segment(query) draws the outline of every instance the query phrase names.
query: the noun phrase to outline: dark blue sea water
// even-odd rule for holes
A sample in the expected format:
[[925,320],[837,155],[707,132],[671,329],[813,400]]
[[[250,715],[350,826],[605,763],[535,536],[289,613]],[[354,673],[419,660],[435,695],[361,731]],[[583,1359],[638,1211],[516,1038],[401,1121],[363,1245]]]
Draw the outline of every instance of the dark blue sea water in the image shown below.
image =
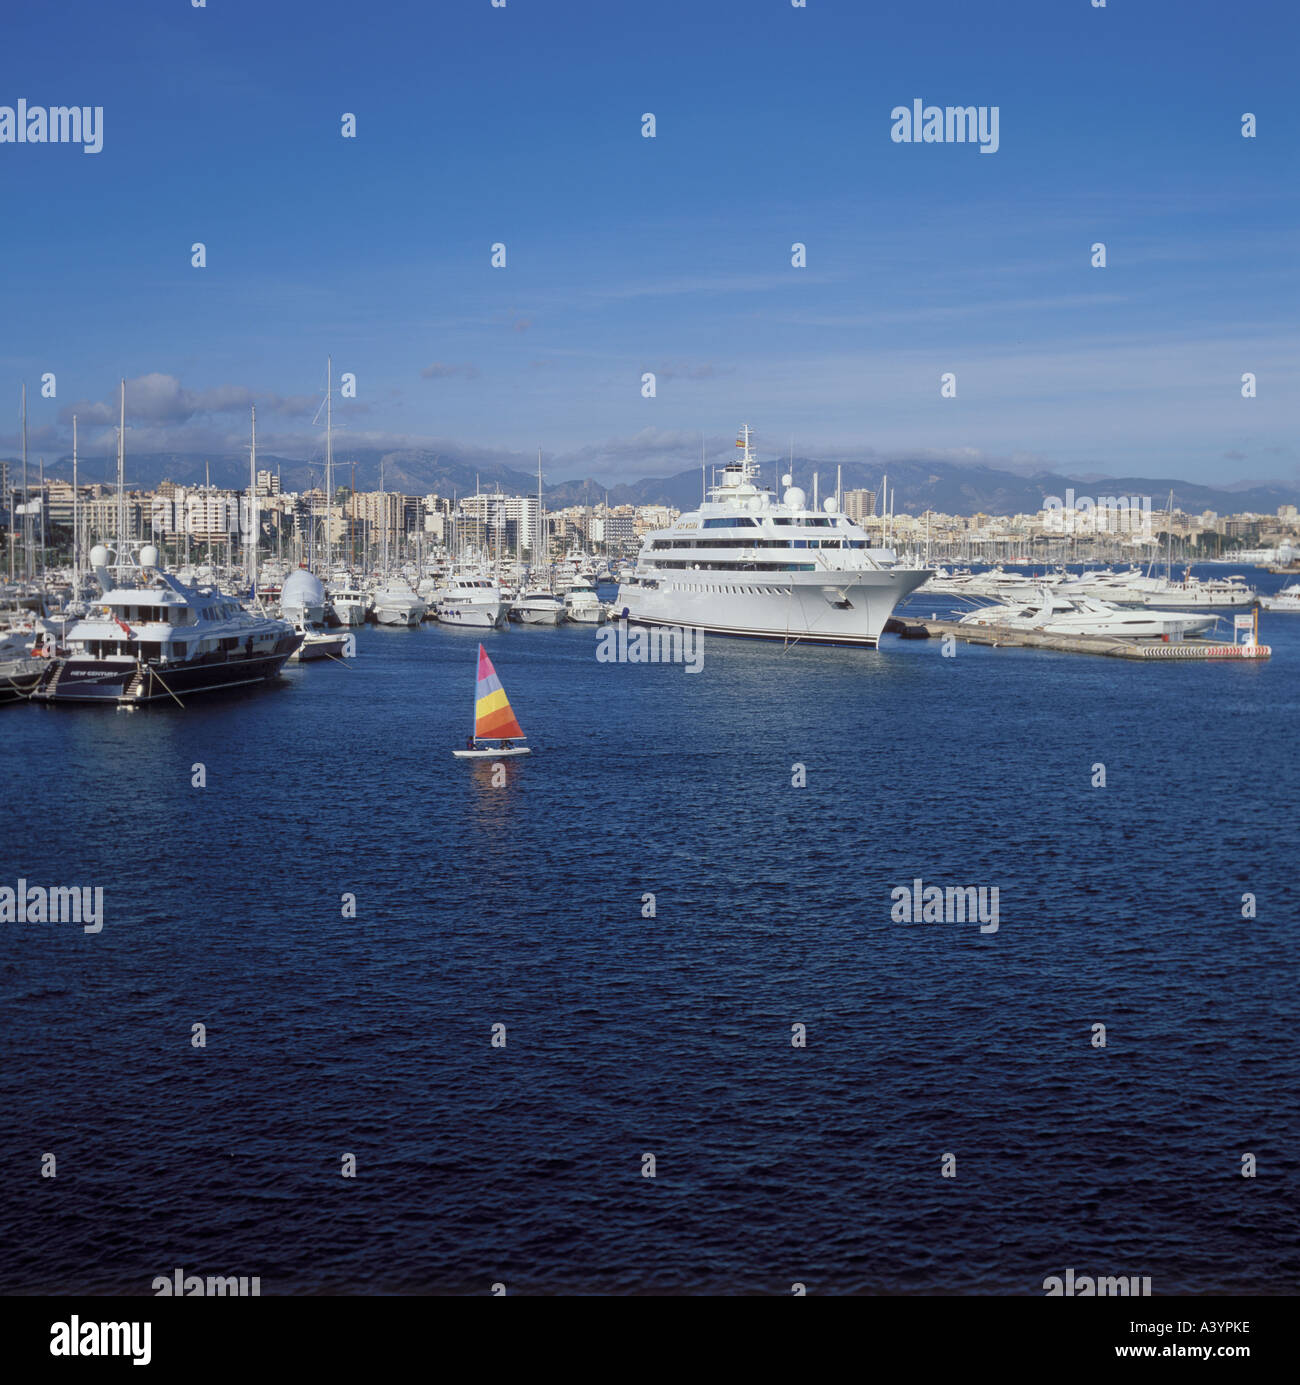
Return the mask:
[[[291,668],[277,687],[133,713],[25,706],[0,710],[1,882],[102,885],[107,922],[97,937],[69,925],[4,925],[0,983],[0,1291],[144,1292],[159,1274],[260,1275],[263,1293],[360,1292],[774,1292],[1039,1293],[1048,1274],[1146,1274],[1155,1293],[1294,1291],[1300,1271],[1297,1229],[1296,824],[1300,617],[1262,615],[1270,663],[1150,665],[1081,656],[889,640],[879,653],[709,640],[703,671],[596,663],[592,629],[510,629],[485,640],[535,751],[494,788],[490,768],[452,759],[469,728],[477,636],[443,629],[361,631],[356,665]],[[891,922],[891,889],[913,881],[998,887],[1000,926]]]

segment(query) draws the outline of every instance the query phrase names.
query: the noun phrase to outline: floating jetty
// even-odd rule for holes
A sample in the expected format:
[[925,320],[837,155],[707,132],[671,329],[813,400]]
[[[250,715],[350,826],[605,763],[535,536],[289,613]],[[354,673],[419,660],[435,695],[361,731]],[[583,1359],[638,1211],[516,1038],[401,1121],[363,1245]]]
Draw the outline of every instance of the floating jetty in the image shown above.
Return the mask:
[[1109,636],[1053,635],[1007,627],[963,625],[954,621],[909,621],[895,618],[893,624],[902,638],[933,638],[951,635],[964,642],[997,647],[1023,647],[1153,661],[1220,660],[1258,660],[1271,658],[1271,647],[1255,643],[1238,644],[1195,638],[1176,640]]

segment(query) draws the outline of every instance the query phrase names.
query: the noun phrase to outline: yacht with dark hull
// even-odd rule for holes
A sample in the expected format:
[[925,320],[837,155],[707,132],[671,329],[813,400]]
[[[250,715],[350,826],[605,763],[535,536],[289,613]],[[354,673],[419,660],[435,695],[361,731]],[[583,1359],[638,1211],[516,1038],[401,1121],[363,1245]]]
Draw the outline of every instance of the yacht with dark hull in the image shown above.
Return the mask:
[[135,556],[121,552],[110,576],[108,549],[98,546],[90,553],[103,594],[67,632],[65,652],[48,663],[31,695],[33,701],[93,703],[134,706],[262,682],[276,677],[303,639],[289,622],[246,610],[236,599],[213,586],[187,584],[160,568],[157,548],[146,543]]

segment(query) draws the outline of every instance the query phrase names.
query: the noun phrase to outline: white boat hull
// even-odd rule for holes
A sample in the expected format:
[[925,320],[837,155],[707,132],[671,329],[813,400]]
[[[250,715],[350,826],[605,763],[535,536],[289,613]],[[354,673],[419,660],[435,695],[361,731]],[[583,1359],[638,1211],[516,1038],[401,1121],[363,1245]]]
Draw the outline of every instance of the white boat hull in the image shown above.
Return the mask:
[[419,624],[423,611],[422,607],[400,608],[376,607],[375,614],[377,623],[385,626],[413,627]]
[[346,637],[331,635],[316,636],[308,634],[292,657],[293,662],[304,662],[331,659],[342,659]]
[[790,641],[876,647],[885,624],[900,600],[924,583],[930,574],[924,569],[885,569],[842,572],[782,573],[777,580],[764,580],[765,574],[707,571],[674,573],[659,579],[659,586],[620,585],[612,615],[645,624],[689,626],[713,633]]
[[531,747],[512,747],[507,749],[461,749],[453,750],[454,757],[468,759],[499,759],[523,756],[531,753]]
[[341,603],[335,602],[332,607],[343,626],[356,627],[363,625],[365,621],[365,609],[363,605],[349,602]]
[[439,605],[436,612],[438,621],[441,623],[469,628],[496,628],[502,621],[503,607],[499,604],[478,603],[461,605],[444,603]]

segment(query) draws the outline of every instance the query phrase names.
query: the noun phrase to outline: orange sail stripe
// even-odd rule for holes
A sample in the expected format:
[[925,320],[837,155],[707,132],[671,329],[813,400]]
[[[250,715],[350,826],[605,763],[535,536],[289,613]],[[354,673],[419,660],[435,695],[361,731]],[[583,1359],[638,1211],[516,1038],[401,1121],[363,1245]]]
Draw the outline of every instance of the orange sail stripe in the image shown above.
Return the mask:
[[477,720],[475,736],[481,739],[507,738],[512,739],[525,737],[512,711],[508,705]]

